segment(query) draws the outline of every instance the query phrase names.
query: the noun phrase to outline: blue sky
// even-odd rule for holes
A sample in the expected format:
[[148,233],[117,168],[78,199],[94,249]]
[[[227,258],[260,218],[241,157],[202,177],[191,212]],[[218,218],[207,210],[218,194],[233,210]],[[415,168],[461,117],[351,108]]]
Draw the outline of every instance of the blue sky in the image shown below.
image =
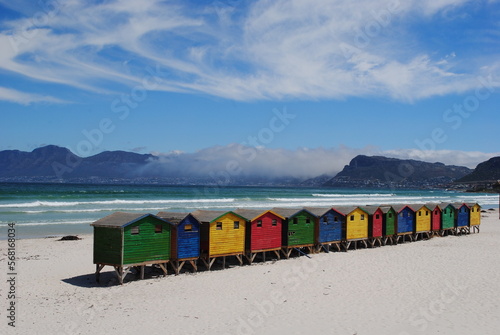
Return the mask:
[[262,158],[253,163],[267,164],[275,158],[277,167],[288,166],[298,159],[325,159],[312,173],[334,173],[357,154],[381,154],[394,157],[420,159],[474,167],[478,163],[500,153],[498,145],[500,128],[500,2],[495,0],[335,1],[280,0],[270,1],[61,1],[0,1],[0,150],[15,149],[29,151],[46,144],[65,146],[83,157],[107,150],[123,150],[162,155],[214,159],[241,156],[241,147],[258,147]]

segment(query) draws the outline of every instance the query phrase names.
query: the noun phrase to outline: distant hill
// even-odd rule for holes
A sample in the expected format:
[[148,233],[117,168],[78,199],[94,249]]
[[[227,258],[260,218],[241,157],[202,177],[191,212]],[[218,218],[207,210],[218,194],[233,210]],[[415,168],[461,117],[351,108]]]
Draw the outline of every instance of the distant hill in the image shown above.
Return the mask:
[[352,159],[349,165],[346,165],[343,170],[334,177],[323,184],[324,186],[339,187],[370,187],[385,188],[389,187],[406,188],[420,188],[445,187],[454,181],[470,173],[472,170],[466,167],[446,165],[442,163],[431,163],[414,160],[406,160],[391,158],[380,156],[369,156],[359,155]]
[[491,183],[500,180],[500,157],[494,157],[486,161],[478,164],[476,168],[469,174],[456,181],[458,182],[465,183],[478,182],[482,182]]
[[0,180],[8,181],[77,181],[80,179],[98,179],[102,178],[123,179],[134,177],[132,172],[144,165],[149,161],[156,159],[153,155],[145,155],[121,151],[105,152],[89,157],[83,158],[76,155],[66,148],[53,145],[38,148],[30,152],[24,152],[17,150],[12,150],[0,151]]

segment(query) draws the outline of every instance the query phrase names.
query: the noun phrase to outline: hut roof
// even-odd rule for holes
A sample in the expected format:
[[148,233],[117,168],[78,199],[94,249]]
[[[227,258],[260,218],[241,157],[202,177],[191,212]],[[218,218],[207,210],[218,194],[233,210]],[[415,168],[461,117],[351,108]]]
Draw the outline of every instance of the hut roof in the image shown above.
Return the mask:
[[471,207],[467,204],[467,203],[455,202],[451,204],[457,209],[462,208],[460,207],[465,206],[469,208]]
[[476,206],[476,205],[480,207],[481,209],[481,206],[477,203],[466,203],[466,205],[470,208]]
[[430,210],[431,210],[435,207],[433,207],[428,204],[410,204],[412,205],[408,205],[408,207],[412,208],[415,212],[419,210],[423,207],[425,207]]
[[177,225],[188,216],[192,214],[191,213],[185,212],[172,212],[162,211],[157,213],[157,216],[168,221],[173,225]]
[[394,210],[398,213],[400,212],[406,207],[412,210],[412,211],[416,211],[415,210],[412,206],[405,204],[395,204],[397,205],[393,205]]
[[247,221],[247,218],[244,217],[236,213],[231,211],[215,210],[197,210],[191,213],[198,221],[203,222],[210,222],[214,221],[222,216],[226,214],[231,213],[239,217],[243,220]]
[[239,208],[234,211],[234,213],[239,215],[251,221],[252,221],[265,214],[269,212],[281,218],[281,220],[285,218],[281,215],[271,210],[251,209]]
[[383,209],[382,211],[381,207],[372,205],[368,205],[361,208],[363,209],[363,210],[371,215],[375,214],[379,209],[380,208],[383,213]]
[[358,208],[357,206],[334,206],[333,209],[341,214],[346,215],[350,213]]
[[322,216],[332,209],[331,207],[305,207],[303,208],[318,217],[320,217]]
[[305,211],[309,213],[314,216],[315,215],[306,209],[296,208],[280,208],[276,207],[271,209],[272,212],[277,214],[285,218],[289,218],[294,216],[303,211]]
[[116,212],[111,214],[92,223],[90,226],[99,227],[121,228],[136,222],[146,217],[150,216],[162,221],[169,223],[168,221],[161,218],[155,215],[147,213],[140,213],[120,212]]

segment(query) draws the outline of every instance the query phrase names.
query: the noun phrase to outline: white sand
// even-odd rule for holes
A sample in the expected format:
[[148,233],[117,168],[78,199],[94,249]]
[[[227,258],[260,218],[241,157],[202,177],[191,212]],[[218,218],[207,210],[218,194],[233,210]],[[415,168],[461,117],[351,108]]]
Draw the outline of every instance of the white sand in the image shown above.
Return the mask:
[[[6,241],[1,241],[1,334],[149,334],[311,334],[315,332],[325,334],[500,334],[500,222],[497,212],[489,212],[482,218],[481,233],[466,236],[435,238],[431,240],[342,253],[316,254],[310,259],[305,257],[232,268],[224,270],[129,281],[124,286],[97,286],[94,281],[92,258],[92,236],[86,236],[80,241],[59,242],[52,239],[20,240],[17,244],[18,265],[17,274],[16,328],[8,327],[6,318],[7,298]],[[103,282],[112,279],[112,267],[106,267]]]

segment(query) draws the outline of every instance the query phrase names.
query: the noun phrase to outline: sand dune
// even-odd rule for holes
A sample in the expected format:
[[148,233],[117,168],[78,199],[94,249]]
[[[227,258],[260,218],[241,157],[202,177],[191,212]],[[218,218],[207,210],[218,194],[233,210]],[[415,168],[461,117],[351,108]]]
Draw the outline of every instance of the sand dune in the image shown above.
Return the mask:
[[326,334],[498,334],[500,322],[500,222],[497,211],[483,214],[481,233],[457,237],[453,236],[372,249],[363,249],[344,253],[314,254],[310,259],[306,257],[234,267],[224,270],[138,280],[128,277],[124,286],[115,285],[111,267],[105,268],[101,286],[94,282],[92,258],[92,235],[84,236],[82,240],[62,242],[50,239],[18,240],[16,250],[18,258],[16,284],[16,328],[9,327],[4,312],[8,306],[7,291],[7,241],[1,241],[2,274],[0,287],[2,298],[1,334],[85,334],[96,333],[147,334],[309,334],[315,332]]

